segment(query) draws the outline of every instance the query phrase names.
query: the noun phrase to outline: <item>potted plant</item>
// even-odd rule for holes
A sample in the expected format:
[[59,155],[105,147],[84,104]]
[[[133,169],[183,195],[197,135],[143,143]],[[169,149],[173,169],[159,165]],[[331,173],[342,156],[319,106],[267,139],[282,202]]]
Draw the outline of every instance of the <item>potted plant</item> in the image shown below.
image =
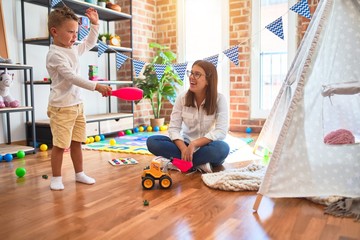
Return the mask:
[[99,34],[98,39],[104,43],[108,45],[110,44],[111,34],[107,33],[102,33],[104,34]]
[[106,2],[109,0],[98,0],[98,6],[104,7],[105,9],[106,6]]
[[[143,99],[149,99],[153,111],[154,119],[150,119],[152,127],[157,126],[161,127],[164,123],[164,118],[161,117],[160,114],[162,108],[163,100],[167,99],[170,103],[174,104],[177,94],[177,87],[183,85],[182,81],[176,73],[172,65],[172,64],[176,59],[176,54],[169,50],[169,47],[161,45],[157,43],[150,43],[149,47],[155,50],[156,54],[148,65],[146,65],[142,76],[134,80],[134,85],[139,88],[143,90]],[[166,65],[163,76],[158,80],[155,70],[154,64],[159,64]],[[160,123],[152,123],[155,121],[159,121],[160,119]]]

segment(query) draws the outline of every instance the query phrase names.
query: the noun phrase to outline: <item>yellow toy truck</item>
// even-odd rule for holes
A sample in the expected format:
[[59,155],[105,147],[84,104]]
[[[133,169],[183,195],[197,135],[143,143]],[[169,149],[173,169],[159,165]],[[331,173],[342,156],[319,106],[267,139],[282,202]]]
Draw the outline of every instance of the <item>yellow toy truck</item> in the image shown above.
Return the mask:
[[153,188],[155,184],[155,180],[159,180],[160,187],[166,189],[172,186],[172,180],[168,172],[164,172],[162,168],[162,164],[161,159],[156,159],[156,158],[151,161],[150,166],[146,167],[143,172],[142,177],[142,185],[144,189],[151,189]]

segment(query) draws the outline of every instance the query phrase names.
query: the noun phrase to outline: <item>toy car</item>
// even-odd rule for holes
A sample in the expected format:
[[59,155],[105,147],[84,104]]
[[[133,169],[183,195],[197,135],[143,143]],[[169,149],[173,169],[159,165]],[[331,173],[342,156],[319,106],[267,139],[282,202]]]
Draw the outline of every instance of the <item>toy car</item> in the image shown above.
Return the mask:
[[172,180],[170,176],[167,172],[164,172],[162,168],[161,169],[162,163],[160,159],[153,159],[151,162],[150,166],[146,167],[143,172],[142,179],[142,185],[144,189],[151,189],[153,188],[155,184],[155,180],[159,180],[159,184],[161,188],[167,189],[167,188],[171,187],[172,183]]

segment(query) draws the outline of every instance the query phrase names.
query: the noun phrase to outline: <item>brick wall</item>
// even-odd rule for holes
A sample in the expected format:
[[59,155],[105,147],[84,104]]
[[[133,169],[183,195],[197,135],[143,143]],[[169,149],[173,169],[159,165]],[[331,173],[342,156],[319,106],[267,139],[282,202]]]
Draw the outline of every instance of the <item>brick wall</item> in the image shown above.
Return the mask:
[[[135,59],[150,62],[154,54],[153,50],[149,48],[149,43],[156,42],[170,47],[172,51],[176,52],[176,0],[132,0],[132,7],[133,57]],[[143,100],[139,103],[133,105],[134,109],[134,113],[135,125],[145,124],[149,124],[149,119],[153,117],[153,115],[149,100]],[[122,38],[122,46],[131,46],[128,38],[123,37],[129,35],[128,32],[130,21],[128,22],[122,22],[116,25],[116,31]],[[130,80],[131,65],[129,60],[127,63],[118,72],[119,79]],[[172,105],[168,102],[163,103],[163,108],[161,115],[165,117],[167,122],[169,121]],[[118,4],[121,5],[123,12],[130,13],[129,6],[129,1],[118,1]],[[121,102],[119,108],[123,111],[129,108],[129,103]]]
[[250,98],[251,94],[250,83],[251,78],[250,74],[251,50],[251,42],[247,40],[251,39],[251,0],[229,0],[229,5],[230,27],[229,31],[230,37],[229,36],[230,41],[229,46],[233,46],[239,44],[239,66],[235,66],[234,64],[230,63],[230,130],[236,132],[245,132],[246,127],[251,127],[254,132],[259,132],[265,120],[250,119]]
[[[298,26],[299,24],[298,33],[298,38],[297,38],[299,45],[306,31],[308,26],[309,26],[310,20],[304,17],[300,16],[298,18]],[[319,2],[319,0],[308,0],[308,2],[310,9],[311,14],[313,15]]]
[[[251,127],[255,133],[260,131],[266,119],[250,119],[250,98],[251,94],[250,83],[251,78],[250,71],[250,57],[251,41],[247,41],[251,38],[251,0],[229,0],[230,22],[230,38],[229,47],[240,43],[239,54],[239,66],[230,63],[230,130],[236,132],[244,132],[247,127]],[[153,41],[170,47],[172,51],[176,52],[177,48],[176,35],[176,5],[177,0],[132,0],[133,32],[133,58],[145,61],[149,61],[154,53],[148,48],[148,44]],[[135,125],[149,123],[149,119],[153,116],[149,102],[143,101],[135,106]],[[299,17],[298,42],[299,44],[310,21],[303,17]],[[168,123],[172,107],[171,103],[165,102],[161,115],[166,117]],[[119,71],[119,75],[125,79],[129,75],[130,67],[129,63]],[[319,0],[309,0],[312,14],[314,12]],[[118,31],[123,31],[126,37],[127,26],[117,25]],[[129,5],[129,1],[118,1],[124,10]],[[128,106],[119,106],[123,109]],[[121,35],[122,39],[126,39]]]

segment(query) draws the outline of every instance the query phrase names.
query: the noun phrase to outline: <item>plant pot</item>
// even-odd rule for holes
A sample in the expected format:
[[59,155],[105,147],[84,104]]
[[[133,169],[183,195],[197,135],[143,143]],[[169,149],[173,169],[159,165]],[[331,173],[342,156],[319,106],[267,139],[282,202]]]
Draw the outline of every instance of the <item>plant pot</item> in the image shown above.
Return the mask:
[[156,126],[160,127],[159,128],[164,125],[165,118],[159,118],[155,119],[150,119],[150,124],[152,127],[153,128]]
[[97,5],[95,4],[97,4],[97,0],[85,0],[85,2],[93,4]]
[[105,8],[106,6],[106,2],[99,2],[98,0],[98,6]]

